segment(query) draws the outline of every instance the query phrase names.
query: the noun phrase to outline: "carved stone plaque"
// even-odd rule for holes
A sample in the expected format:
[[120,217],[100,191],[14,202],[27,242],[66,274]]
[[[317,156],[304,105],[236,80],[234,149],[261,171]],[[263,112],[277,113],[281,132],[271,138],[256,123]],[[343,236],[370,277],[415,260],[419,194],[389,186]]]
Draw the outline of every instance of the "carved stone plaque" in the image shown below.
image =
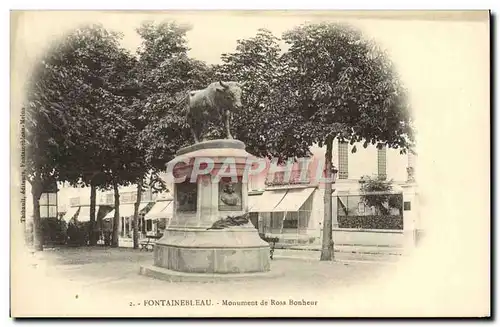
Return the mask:
[[242,210],[242,185],[241,181],[236,182],[232,182],[230,178],[225,179],[221,179],[219,183],[219,211],[238,211]]
[[196,212],[197,206],[197,184],[189,181],[184,181],[186,182],[176,184],[177,191],[176,196],[176,208],[177,212]]

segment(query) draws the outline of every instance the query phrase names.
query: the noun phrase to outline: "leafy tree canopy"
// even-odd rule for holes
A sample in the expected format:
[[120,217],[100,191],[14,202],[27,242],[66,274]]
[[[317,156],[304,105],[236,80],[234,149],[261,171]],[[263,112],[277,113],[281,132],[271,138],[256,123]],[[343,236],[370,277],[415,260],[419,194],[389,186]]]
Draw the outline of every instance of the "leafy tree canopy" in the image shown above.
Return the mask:
[[301,157],[308,156],[311,143],[308,135],[306,121],[301,116],[290,114],[293,99],[282,91],[288,87],[284,78],[284,69],[279,41],[269,30],[260,29],[255,37],[244,40],[238,40],[235,53],[222,54],[222,64],[216,67],[216,78],[224,80],[236,80],[243,84],[243,97],[244,109],[235,113],[232,125],[236,138],[245,142],[248,151],[255,155],[262,157],[275,157],[283,160],[290,157]]
[[158,171],[165,170],[167,162],[171,160],[179,148],[187,145],[191,142],[189,130],[185,118],[185,98],[189,90],[201,89],[211,82],[211,68],[202,61],[189,58],[187,54],[188,49],[186,37],[189,27],[170,22],[155,23],[146,21],[137,31],[143,40],[138,52],[137,76],[144,95],[141,99],[135,101],[130,111],[134,118],[134,125],[141,131],[137,138],[138,146],[144,153],[144,158],[151,170]]
[[413,131],[406,90],[402,85],[388,56],[371,40],[365,38],[360,31],[348,25],[322,23],[301,25],[283,34],[283,38],[289,47],[284,56],[286,71],[286,83],[289,87],[288,97],[295,97],[295,105],[290,110],[309,121],[313,138],[321,147],[327,135],[333,135],[341,141],[359,142],[364,140],[364,147],[371,143],[380,146],[387,145],[392,148],[399,148],[403,153],[413,145]]
[[373,178],[368,176],[363,176],[360,180],[360,189],[362,193],[361,197],[363,201],[367,206],[376,208],[381,214],[388,215],[390,214],[390,209],[395,208],[401,210],[402,202],[402,194],[393,193],[393,180],[387,180],[382,177],[377,177]]

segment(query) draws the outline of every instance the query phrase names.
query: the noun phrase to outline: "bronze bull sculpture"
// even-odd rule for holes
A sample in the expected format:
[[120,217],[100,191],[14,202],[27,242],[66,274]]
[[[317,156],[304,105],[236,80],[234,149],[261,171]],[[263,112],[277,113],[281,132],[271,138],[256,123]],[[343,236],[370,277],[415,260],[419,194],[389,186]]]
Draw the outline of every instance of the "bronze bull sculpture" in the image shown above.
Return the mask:
[[240,83],[231,81],[227,82],[220,81],[212,83],[204,89],[200,90],[190,91],[187,96],[186,117],[188,123],[195,143],[199,143],[201,138],[205,138],[207,123],[215,118],[222,124],[224,122],[226,137],[229,139],[233,139],[230,128],[230,123],[233,111],[242,108],[241,97],[242,92]]

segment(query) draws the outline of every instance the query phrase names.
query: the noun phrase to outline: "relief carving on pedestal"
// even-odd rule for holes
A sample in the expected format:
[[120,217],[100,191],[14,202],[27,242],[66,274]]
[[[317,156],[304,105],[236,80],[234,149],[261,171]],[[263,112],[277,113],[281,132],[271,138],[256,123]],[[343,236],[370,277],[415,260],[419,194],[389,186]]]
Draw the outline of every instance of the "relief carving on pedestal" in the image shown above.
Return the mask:
[[197,206],[197,183],[190,183],[188,180],[187,182],[176,184],[177,191],[176,196],[176,208],[177,212],[196,212]]
[[213,223],[211,227],[207,228],[207,230],[218,229],[224,229],[235,226],[239,226],[244,225],[249,223],[249,217],[248,213],[244,213],[246,214],[239,216],[232,217],[234,216],[229,216],[225,218],[222,218]]
[[235,183],[230,180],[224,180],[224,179],[219,182],[219,211],[238,211],[242,210],[242,183],[240,182]]

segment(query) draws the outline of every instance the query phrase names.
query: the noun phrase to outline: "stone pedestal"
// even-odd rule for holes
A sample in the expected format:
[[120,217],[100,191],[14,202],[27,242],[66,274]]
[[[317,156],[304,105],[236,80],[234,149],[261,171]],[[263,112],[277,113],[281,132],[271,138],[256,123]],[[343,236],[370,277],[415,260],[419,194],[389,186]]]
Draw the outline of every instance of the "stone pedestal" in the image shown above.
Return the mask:
[[239,274],[246,276],[251,273],[261,274],[270,271],[269,245],[259,237],[258,232],[249,220],[242,218],[247,213],[248,201],[247,178],[243,178],[248,172],[247,159],[252,157],[246,152],[243,142],[235,140],[213,140],[199,143],[179,150],[172,171],[174,177],[178,179],[174,187],[174,215],[162,238],[156,242],[154,252],[154,267],[141,269],[142,273],[149,271],[154,273],[171,271],[173,276],[180,273],[205,274],[212,276],[224,274],[230,275]]

